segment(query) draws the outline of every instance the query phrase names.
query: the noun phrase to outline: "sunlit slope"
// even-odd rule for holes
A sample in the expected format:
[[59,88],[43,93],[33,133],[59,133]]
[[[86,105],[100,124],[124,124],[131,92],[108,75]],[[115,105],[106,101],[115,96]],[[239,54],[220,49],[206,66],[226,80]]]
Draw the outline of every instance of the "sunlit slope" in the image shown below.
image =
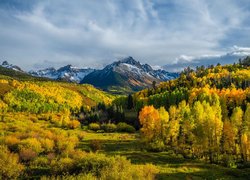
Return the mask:
[[35,113],[56,112],[69,111],[74,112],[78,112],[81,108],[88,109],[98,104],[99,103],[103,103],[107,104],[111,103],[114,98],[114,96],[108,94],[95,88],[91,85],[79,85],[70,83],[42,81],[19,81],[11,78],[7,76],[0,76],[0,107],[10,110],[17,111],[23,111]]

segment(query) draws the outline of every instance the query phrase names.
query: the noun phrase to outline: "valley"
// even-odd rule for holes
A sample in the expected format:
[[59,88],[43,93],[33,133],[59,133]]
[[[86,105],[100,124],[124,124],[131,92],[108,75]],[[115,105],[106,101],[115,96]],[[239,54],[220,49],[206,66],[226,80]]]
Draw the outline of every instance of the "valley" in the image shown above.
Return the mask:
[[73,0],[0,0],[0,180],[239,180],[250,180],[250,1],[248,0]]
[[[249,102],[250,94],[249,56],[235,64],[222,66],[197,67],[195,70],[188,68],[181,72],[178,78],[164,82],[129,95],[117,95],[97,89],[93,85],[71,83],[63,81],[52,80],[44,77],[35,77],[26,73],[2,67],[0,69],[0,135],[1,149],[0,171],[2,179],[49,179],[53,178],[74,179],[194,179],[245,179],[249,178],[250,128],[250,106]],[[137,63],[133,61],[125,63]]]

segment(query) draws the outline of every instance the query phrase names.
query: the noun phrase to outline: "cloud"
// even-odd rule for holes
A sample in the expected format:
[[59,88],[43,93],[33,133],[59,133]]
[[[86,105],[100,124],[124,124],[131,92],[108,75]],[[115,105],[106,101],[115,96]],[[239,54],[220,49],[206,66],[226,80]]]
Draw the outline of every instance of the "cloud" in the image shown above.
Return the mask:
[[[237,1],[231,0],[212,1],[198,0],[182,0],[178,1],[172,0],[167,1],[159,0],[154,1],[142,0],[105,0],[101,2],[96,0],[88,1],[69,1],[65,0],[59,1],[40,0],[31,2],[27,0],[19,1],[9,1],[3,0],[4,3],[0,3],[0,47],[1,59],[8,60],[12,63],[20,66],[25,69],[37,68],[41,65],[46,63],[58,67],[63,63],[81,66],[91,66],[100,67],[104,64],[109,63],[121,56],[131,56],[140,61],[154,65],[163,65],[171,62],[182,54],[184,54],[188,57],[196,57],[205,54],[211,55],[225,53],[227,49],[235,44],[239,46],[249,46],[250,38],[249,32],[250,22],[250,18],[248,4],[246,0],[241,0]],[[233,38],[241,36],[241,38]]]
[[250,48],[248,47],[240,47],[235,45],[235,46],[232,47],[229,52],[221,54],[208,55],[194,56],[190,56],[182,55],[178,57],[171,63],[164,65],[163,68],[164,69],[171,72],[177,72],[181,71],[188,66],[194,69],[198,66],[202,66],[202,65],[206,66],[211,65],[217,65],[218,63],[223,64],[232,64],[238,62],[238,60],[250,55]]

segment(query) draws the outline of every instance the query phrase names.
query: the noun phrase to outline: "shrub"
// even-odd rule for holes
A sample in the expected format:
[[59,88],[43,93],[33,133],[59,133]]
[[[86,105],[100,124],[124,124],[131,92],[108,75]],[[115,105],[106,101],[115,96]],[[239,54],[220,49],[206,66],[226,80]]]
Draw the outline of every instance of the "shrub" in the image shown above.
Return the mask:
[[22,148],[19,153],[19,158],[20,156],[21,160],[26,161],[30,161],[34,159],[36,156],[37,158],[37,153],[31,149],[29,148]]
[[19,139],[14,136],[9,136],[5,137],[5,143],[11,151],[13,151],[17,152],[18,148],[18,144],[20,143],[20,139]]
[[156,166],[152,165],[153,164],[139,165],[133,165],[127,160],[123,157],[116,157],[113,159],[117,162],[112,162],[112,164],[109,168],[105,168],[101,173],[101,178],[104,179],[132,179],[141,179],[150,180],[155,179],[156,174],[159,172],[159,171]]
[[51,167],[52,173],[57,175],[62,174],[73,173],[74,169],[74,160],[70,158],[62,158],[58,160],[53,160],[51,163]]
[[41,139],[40,142],[41,142],[43,149],[44,147],[45,152],[52,152],[54,148],[54,141],[47,138],[45,139]]
[[151,164],[147,164],[143,165],[134,165],[133,171],[134,171],[133,175],[134,175],[132,179],[146,179],[150,180],[151,179],[156,179],[155,177],[158,172],[159,174],[159,171],[156,166],[155,166]]
[[111,162],[113,157],[111,158],[106,157],[104,154],[99,154],[89,153],[88,156],[83,157],[83,158],[78,160],[77,162],[76,169],[77,172],[93,173],[93,175],[100,177],[101,173],[103,170],[108,168],[112,166],[112,162]]
[[116,125],[112,123],[107,123],[109,124],[104,124],[102,125],[102,129],[106,132],[115,132],[117,130],[117,126]]
[[7,147],[5,146],[0,146],[0,179],[17,179],[22,172],[24,168],[22,164],[19,163],[19,159],[17,154],[11,153],[9,151]]
[[229,155],[225,154],[224,156],[223,154],[222,161],[224,166],[231,168],[236,168],[237,167],[236,162],[233,156],[231,155]]
[[38,157],[34,159],[31,163],[32,166],[37,167],[46,167],[49,163],[49,161],[47,157]]
[[79,141],[77,136],[73,136],[73,135],[69,137],[66,137],[62,135],[58,135],[57,138],[56,142],[57,152],[62,153],[60,154],[69,155],[67,154],[71,151],[75,151],[74,150],[78,142]]
[[84,132],[80,132],[76,135],[78,135],[78,139],[80,140],[83,140],[84,139],[85,133]]
[[38,154],[42,152],[43,150],[40,142],[35,138],[28,138],[26,139],[21,141],[21,149],[23,148],[30,149],[36,153]]
[[95,131],[101,130],[100,129],[100,125],[96,123],[90,123],[89,125],[89,129]]
[[80,127],[80,122],[76,120],[73,120],[68,123],[68,127],[71,129],[75,129],[79,127]]
[[102,130],[99,130],[95,132],[99,133],[104,133],[106,131]]
[[57,161],[52,161],[52,173],[56,175],[67,174],[76,174],[74,175],[67,175],[51,177],[44,177],[41,179],[88,179],[86,180],[99,179],[107,180],[111,179],[113,180],[124,179],[155,179],[156,172],[158,174],[158,169],[153,165],[149,164],[143,165],[132,165],[130,161],[125,158],[120,156],[108,157],[103,154],[88,153],[84,154],[77,158],[62,158]]
[[165,149],[165,145],[164,145],[163,141],[159,140],[152,142],[147,145],[147,150],[149,151],[156,152],[160,152],[164,150]]
[[91,149],[94,153],[95,152],[99,150],[101,150],[102,146],[102,144],[100,140],[92,140],[90,144]]
[[94,180],[98,179],[91,174],[92,173],[84,174],[80,173],[82,174],[74,175],[69,175],[57,176],[53,176],[49,177],[45,176],[41,177],[41,180],[59,180],[63,179],[68,180]]
[[136,131],[134,127],[126,123],[122,122],[121,122],[117,124],[117,131],[119,132],[123,132],[134,133]]
[[99,179],[108,179],[106,180],[113,179],[154,179],[154,177],[158,171],[155,166],[151,165],[132,165],[129,160],[128,160],[124,157],[121,156],[107,157],[105,155],[99,154],[94,154],[90,153],[90,154],[79,161],[76,167],[80,173],[81,172],[91,173]]
[[38,118],[36,117],[30,117],[30,120],[34,123],[38,122]]

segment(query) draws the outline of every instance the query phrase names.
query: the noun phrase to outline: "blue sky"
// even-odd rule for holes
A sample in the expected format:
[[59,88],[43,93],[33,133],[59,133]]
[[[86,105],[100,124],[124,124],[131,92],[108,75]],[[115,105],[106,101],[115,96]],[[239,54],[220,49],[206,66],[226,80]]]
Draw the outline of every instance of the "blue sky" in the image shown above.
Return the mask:
[[66,0],[0,0],[0,60],[5,60],[18,65],[27,70],[52,66],[58,67],[67,64],[71,64],[82,67],[88,66],[95,67],[100,67],[122,57],[128,56],[132,56],[139,61],[153,65],[163,65],[171,63],[180,57],[190,56],[195,57],[210,55],[224,54],[236,47],[250,47],[250,0],[130,0],[76,0],[72,1]]

